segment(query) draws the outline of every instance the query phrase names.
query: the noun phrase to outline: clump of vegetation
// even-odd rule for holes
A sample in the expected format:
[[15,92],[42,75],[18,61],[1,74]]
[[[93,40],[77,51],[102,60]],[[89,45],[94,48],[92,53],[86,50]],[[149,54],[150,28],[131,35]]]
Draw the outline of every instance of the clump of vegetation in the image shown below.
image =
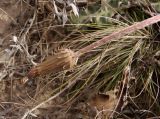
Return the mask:
[[[152,23],[142,26],[141,21],[157,15],[159,12],[158,6],[160,3],[157,1],[140,0],[130,1],[123,0],[95,1],[66,1],[56,0],[38,1],[27,0],[16,4],[27,9],[21,17],[17,17],[18,21],[22,28],[15,24],[15,27],[19,32],[10,33],[10,38],[4,42],[8,48],[9,58],[6,54],[6,49],[4,46],[1,59],[8,61],[2,63],[0,78],[2,87],[0,90],[3,95],[0,99],[2,103],[1,109],[3,113],[2,116],[7,117],[7,114],[14,118],[20,118],[24,119],[28,117],[39,118],[66,118],[70,119],[87,118],[136,118],[140,118],[159,117],[159,91],[160,63],[159,59],[160,55],[159,24],[158,20]],[[91,49],[83,50],[82,49],[112,34],[112,38],[97,47],[96,44]],[[65,61],[59,60],[68,57],[67,62],[72,65],[64,65]],[[139,22],[136,28],[131,26]],[[130,27],[131,31],[122,29]],[[21,83],[25,78],[25,84]],[[54,65],[53,61],[57,62]],[[54,57],[57,55],[58,59]],[[61,67],[59,71],[59,64]]]

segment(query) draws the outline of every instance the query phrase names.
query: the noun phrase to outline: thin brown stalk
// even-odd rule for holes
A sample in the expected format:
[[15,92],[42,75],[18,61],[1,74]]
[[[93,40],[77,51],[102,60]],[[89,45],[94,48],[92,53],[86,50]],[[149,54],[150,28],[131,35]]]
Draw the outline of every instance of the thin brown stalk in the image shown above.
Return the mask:
[[132,25],[121,29],[107,36],[106,36],[103,38],[83,48],[76,52],[77,57],[78,57],[88,52],[89,52],[94,49],[105,44],[109,41],[115,39],[119,39],[124,36],[128,34],[132,33],[140,29],[144,29],[143,28],[155,23],[159,22],[160,20],[160,15],[155,15],[157,16],[154,16],[143,21],[139,22],[136,23]]

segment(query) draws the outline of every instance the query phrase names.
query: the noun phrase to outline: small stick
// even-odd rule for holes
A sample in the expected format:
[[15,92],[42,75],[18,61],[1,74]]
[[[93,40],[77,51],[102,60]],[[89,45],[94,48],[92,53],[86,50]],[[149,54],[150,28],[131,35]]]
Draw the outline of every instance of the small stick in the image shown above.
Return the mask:
[[65,70],[72,68],[73,68],[74,65],[76,65],[77,61],[81,55],[85,54],[85,53],[89,52],[94,49],[105,44],[109,41],[115,39],[119,39],[124,36],[128,34],[132,33],[140,29],[142,29],[145,27],[158,22],[160,21],[160,15],[157,15],[140,22],[138,22],[132,25],[121,29],[97,41],[83,48],[76,52],[73,51],[69,49],[63,49],[59,51],[60,52],[53,56],[50,56],[52,57],[45,59],[47,60],[41,63],[37,66],[32,68],[29,73],[28,72],[27,78],[33,78],[39,75],[43,75],[48,73],[51,72],[56,72],[54,73]]

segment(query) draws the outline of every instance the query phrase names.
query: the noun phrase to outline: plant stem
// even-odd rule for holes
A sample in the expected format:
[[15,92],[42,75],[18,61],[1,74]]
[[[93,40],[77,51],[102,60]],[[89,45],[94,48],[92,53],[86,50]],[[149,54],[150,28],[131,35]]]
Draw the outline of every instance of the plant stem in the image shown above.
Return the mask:
[[145,27],[158,22],[160,21],[160,15],[155,15],[157,16],[154,16],[145,20],[144,20],[140,22],[138,22],[132,25],[121,29],[107,36],[106,36],[103,38],[83,48],[76,52],[77,57],[79,57],[84,54],[91,51],[91,50],[96,48],[105,44],[109,41],[115,39],[119,39],[124,36],[128,34],[132,33],[140,29],[143,29]]

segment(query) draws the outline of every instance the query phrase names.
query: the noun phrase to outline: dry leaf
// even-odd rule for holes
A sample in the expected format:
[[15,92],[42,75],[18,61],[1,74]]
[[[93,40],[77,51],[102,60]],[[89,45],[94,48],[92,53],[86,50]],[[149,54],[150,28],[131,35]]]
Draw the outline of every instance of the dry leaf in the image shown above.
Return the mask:
[[104,112],[105,116],[109,117],[112,112],[111,110],[115,110],[114,109],[118,101],[117,96],[116,98],[115,92],[111,90],[112,91],[109,91],[105,94],[98,94],[92,97],[89,101],[89,105],[93,107],[96,107],[98,111],[106,110]]

